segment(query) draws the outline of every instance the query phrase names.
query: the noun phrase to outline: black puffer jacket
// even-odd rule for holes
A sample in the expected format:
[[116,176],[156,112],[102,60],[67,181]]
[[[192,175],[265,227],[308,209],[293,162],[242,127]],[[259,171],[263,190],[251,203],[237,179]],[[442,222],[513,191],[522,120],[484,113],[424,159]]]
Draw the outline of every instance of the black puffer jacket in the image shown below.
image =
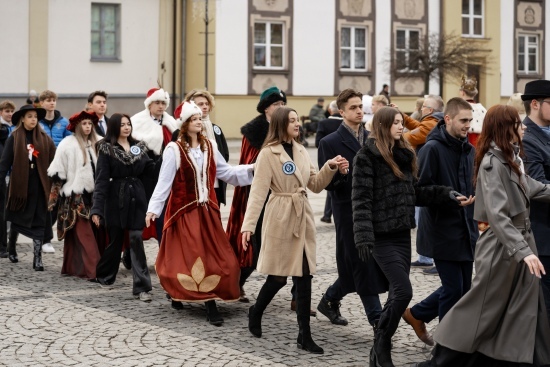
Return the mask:
[[354,166],[352,186],[352,201],[355,243],[357,248],[374,247],[375,233],[390,233],[415,228],[415,206],[423,206],[437,204],[457,205],[450,197],[451,188],[442,186],[430,186],[418,187],[417,178],[413,176],[412,167],[413,153],[407,149],[394,147],[393,152],[393,158],[405,176],[402,180],[396,176],[385,161],[377,147],[373,138],[369,138],[366,144],[357,154],[354,160]]

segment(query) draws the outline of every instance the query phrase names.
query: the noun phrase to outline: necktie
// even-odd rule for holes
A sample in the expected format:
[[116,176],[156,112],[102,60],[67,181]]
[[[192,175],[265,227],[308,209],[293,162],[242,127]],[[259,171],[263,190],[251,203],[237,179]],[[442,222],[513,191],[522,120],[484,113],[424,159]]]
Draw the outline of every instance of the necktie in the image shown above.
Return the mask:
[[100,126],[103,133],[104,134],[106,134],[106,125],[104,120],[102,118],[100,121]]

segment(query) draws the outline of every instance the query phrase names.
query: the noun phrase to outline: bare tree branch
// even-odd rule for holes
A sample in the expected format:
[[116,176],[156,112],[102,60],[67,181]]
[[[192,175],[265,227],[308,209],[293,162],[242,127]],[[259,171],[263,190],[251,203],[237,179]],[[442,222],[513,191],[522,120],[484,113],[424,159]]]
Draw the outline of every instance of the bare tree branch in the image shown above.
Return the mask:
[[417,50],[409,45],[408,62],[405,68],[398,70],[396,65],[403,64],[404,60],[396,60],[396,50],[392,49],[389,61],[390,69],[395,78],[419,78],[423,80],[425,89],[423,93],[428,94],[430,80],[436,80],[441,81],[441,78],[450,79],[458,79],[463,75],[467,73],[468,64],[478,64],[483,60],[482,72],[486,72],[487,56],[491,51],[484,48],[477,42],[451,33],[452,34],[435,34],[425,35],[419,42]]

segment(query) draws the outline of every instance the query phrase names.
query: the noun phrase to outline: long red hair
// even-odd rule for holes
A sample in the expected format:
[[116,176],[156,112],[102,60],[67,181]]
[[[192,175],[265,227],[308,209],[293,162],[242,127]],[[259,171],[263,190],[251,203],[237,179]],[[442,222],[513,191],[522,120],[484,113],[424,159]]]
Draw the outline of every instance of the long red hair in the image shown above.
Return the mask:
[[523,154],[523,148],[521,138],[518,131],[522,123],[518,113],[514,107],[503,105],[495,105],[488,110],[484,119],[482,131],[478,139],[476,150],[474,178],[474,184],[476,183],[480,165],[485,155],[491,147],[491,143],[494,142],[498,148],[502,151],[507,163],[514,172],[519,176],[521,176],[520,166],[515,162],[512,142],[517,140],[520,150],[520,154]]

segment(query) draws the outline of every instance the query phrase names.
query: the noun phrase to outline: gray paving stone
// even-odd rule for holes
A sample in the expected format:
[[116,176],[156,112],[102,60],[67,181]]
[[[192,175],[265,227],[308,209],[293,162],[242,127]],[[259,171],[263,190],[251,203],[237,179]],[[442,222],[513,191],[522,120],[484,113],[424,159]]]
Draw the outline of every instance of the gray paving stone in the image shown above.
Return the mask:
[[[326,350],[323,356],[312,355],[296,348],[297,325],[295,313],[289,310],[291,282],[279,292],[266,311],[263,324],[264,335],[260,339],[250,336],[247,327],[247,310],[250,304],[234,303],[219,303],[219,309],[226,322],[222,327],[211,326],[206,321],[204,306],[199,304],[184,304],[184,310],[174,311],[165,299],[153,266],[159,248],[155,240],[147,241],[145,247],[153,283],[153,303],[143,303],[133,299],[131,292],[132,272],[121,267],[115,284],[106,289],[85,280],[60,275],[63,246],[61,242],[54,241],[55,254],[44,254],[45,272],[32,271],[32,253],[30,240],[21,237],[18,243],[19,263],[13,264],[6,259],[0,259],[0,366],[272,366],[366,366],[373,339],[373,334],[358,296],[353,294],[343,299],[341,313],[350,321],[347,327],[333,325],[321,314],[311,320],[312,336]],[[336,278],[334,225],[319,222],[323,213],[325,192],[318,194],[309,193],[310,202],[315,215],[318,232],[318,271],[313,280],[312,307],[316,306],[325,290]],[[401,325],[394,338],[393,358],[397,366],[427,358],[430,352],[416,337],[410,326]],[[439,286],[439,278],[425,275],[418,269],[412,268],[411,275],[414,291],[413,303],[422,299]],[[254,273],[244,287],[253,303],[265,279],[265,275]],[[239,142],[230,141],[231,165],[238,161]],[[229,215],[229,205],[221,208],[222,220],[225,224]],[[308,148],[314,162],[316,162],[316,149]],[[434,330],[438,323],[428,324],[429,330]],[[230,203],[234,191],[231,187],[228,193]]]

